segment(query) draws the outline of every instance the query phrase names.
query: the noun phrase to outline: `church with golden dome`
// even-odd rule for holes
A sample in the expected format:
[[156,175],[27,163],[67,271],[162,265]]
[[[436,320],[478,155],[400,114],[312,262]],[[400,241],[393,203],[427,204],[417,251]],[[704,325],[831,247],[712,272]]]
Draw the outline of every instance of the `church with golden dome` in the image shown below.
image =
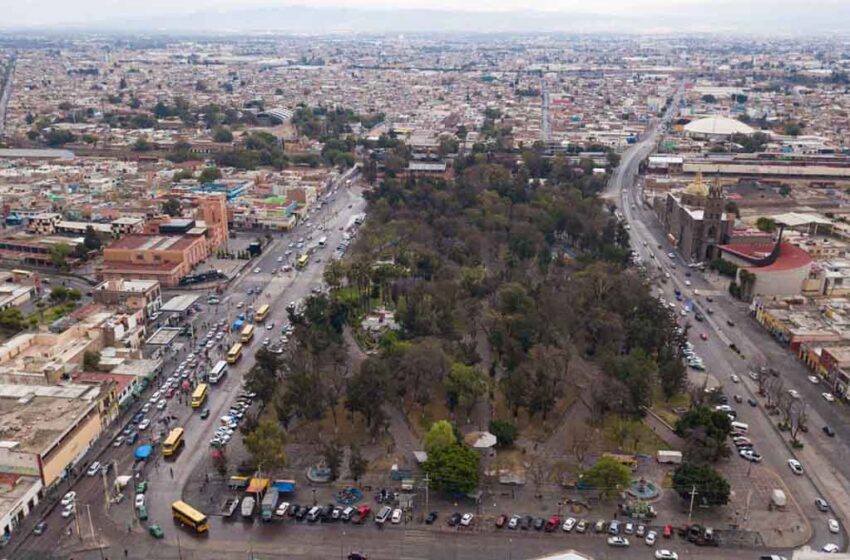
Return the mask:
[[727,201],[722,186],[716,181],[708,185],[699,172],[686,188],[678,192],[668,192],[665,197],[654,198],[654,209],[660,222],[664,227],[669,241],[679,248],[680,252],[692,262],[708,262],[719,255],[719,246],[728,242],[737,217],[734,212],[727,211]]

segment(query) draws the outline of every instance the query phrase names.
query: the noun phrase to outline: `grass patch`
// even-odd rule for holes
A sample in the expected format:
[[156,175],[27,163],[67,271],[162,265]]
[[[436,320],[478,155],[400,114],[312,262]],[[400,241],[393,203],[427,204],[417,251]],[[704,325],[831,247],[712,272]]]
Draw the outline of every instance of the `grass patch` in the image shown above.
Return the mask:
[[49,324],[69,314],[75,310],[77,305],[73,302],[65,302],[34,313],[27,318],[28,321],[30,317],[36,317],[41,324]]
[[674,396],[669,400],[665,400],[659,387],[656,387],[653,397],[653,403],[651,410],[655,413],[671,426],[675,425],[679,417],[674,411],[677,409],[686,409],[690,407],[690,396],[686,393],[681,393]]

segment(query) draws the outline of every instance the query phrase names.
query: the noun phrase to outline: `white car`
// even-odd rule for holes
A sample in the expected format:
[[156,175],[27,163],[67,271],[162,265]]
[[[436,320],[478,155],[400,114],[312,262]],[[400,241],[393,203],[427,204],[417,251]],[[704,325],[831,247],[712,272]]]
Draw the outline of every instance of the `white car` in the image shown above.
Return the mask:
[[612,536],[607,539],[607,545],[614,547],[629,547],[629,542],[627,538],[619,536]]
[[100,472],[101,466],[100,462],[96,461],[92,463],[87,471],[87,476],[95,476]]
[[687,280],[685,280],[685,286],[686,286],[690,287],[691,285],[691,281]]
[[509,520],[507,525],[509,529],[517,529],[520,521],[520,517],[517,515],[513,515]]
[[654,531],[649,531],[646,536],[645,541],[646,545],[652,546],[656,543],[657,539],[657,533]]
[[830,402],[830,403],[835,401],[835,398],[833,394],[827,392],[823,392],[825,393],[822,393],[822,397],[828,402]]
[[576,521],[573,517],[568,517],[564,522],[562,526],[562,530],[566,532],[570,532],[575,526],[576,525]]
[[813,384],[818,384],[819,382],[819,378],[816,376],[808,376],[808,380]]
[[678,560],[678,554],[672,551],[664,549],[660,549],[655,551],[655,558],[658,560]]
[[61,501],[61,505],[65,507],[69,505],[74,503],[76,498],[76,493],[73,491],[68,491],[63,497]]
[[61,517],[65,518],[69,518],[75,514],[75,507],[73,504],[69,504],[69,505],[65,507],[61,513]]
[[474,517],[473,514],[469,513],[465,513],[462,517],[460,523],[461,526],[470,526],[472,522]]
[[398,524],[401,522],[402,516],[402,510],[397,508],[393,510],[391,517],[391,523],[394,524]]
[[730,377],[733,383],[737,383],[736,384],[740,382],[740,379],[738,375],[734,374],[733,373]]
[[119,447],[123,444],[124,440],[124,436],[122,435],[118,435],[120,436],[117,436],[113,443],[113,447]]
[[802,466],[800,462],[795,459],[789,459],[787,462],[790,468],[794,474],[798,475],[802,475],[804,471]]
[[828,527],[830,532],[833,533],[839,533],[840,529],[840,527],[839,523],[836,519],[832,518],[828,520]]
[[137,494],[135,497],[135,508],[145,507],[145,494]]
[[149,419],[145,418],[140,423],[138,427],[139,430],[145,430],[149,427],[151,423]]
[[840,549],[837,544],[832,543],[828,543],[822,547],[821,551],[827,553],[837,553],[841,550]]
[[793,389],[790,389],[787,391],[790,396],[795,399],[800,399],[800,395],[797,391]]
[[253,271],[256,275],[257,274],[262,272],[262,269],[259,267],[255,267]]
[[277,508],[275,512],[275,514],[279,517],[280,517],[284,516],[289,508],[290,504],[287,502],[282,502]]
[[157,404],[157,409],[159,410],[163,410],[167,405],[167,400],[165,399],[161,399]]

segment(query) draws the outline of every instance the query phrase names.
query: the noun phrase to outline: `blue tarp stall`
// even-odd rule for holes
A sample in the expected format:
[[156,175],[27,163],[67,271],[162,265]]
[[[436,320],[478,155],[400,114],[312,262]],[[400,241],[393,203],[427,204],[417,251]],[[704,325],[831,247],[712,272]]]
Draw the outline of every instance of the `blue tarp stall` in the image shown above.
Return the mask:
[[240,319],[236,319],[232,325],[232,329],[230,329],[234,332],[238,332],[241,329],[244,324],[244,320]]
[[151,455],[152,451],[152,446],[147,444],[139,446],[135,449],[134,455],[135,459],[140,460],[145,460]]
[[281,493],[294,493],[296,488],[296,483],[294,480],[290,480],[278,479],[273,482],[272,485],[275,488]]

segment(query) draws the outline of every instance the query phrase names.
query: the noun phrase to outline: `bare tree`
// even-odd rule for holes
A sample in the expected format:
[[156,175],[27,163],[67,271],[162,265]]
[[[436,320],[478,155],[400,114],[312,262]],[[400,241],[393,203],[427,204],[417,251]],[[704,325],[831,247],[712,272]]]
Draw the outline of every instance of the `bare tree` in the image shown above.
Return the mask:
[[580,470],[584,469],[583,465],[592,444],[595,430],[586,424],[579,424],[572,430],[569,447],[577,462]]
[[781,379],[782,378],[770,376],[765,380],[765,392],[767,399],[767,407],[772,408],[777,405],[782,394],[788,394],[783,391],[784,384]]
[[800,430],[805,428],[807,420],[807,409],[805,403],[799,399],[793,399],[793,401],[789,411],[789,424],[792,443],[795,445],[799,444],[798,435]]
[[540,487],[546,480],[548,469],[544,459],[541,457],[537,457],[526,465],[526,470],[537,490],[539,492]]
[[777,407],[781,415],[781,424],[785,426],[789,426],[793,407],[794,409],[796,399],[787,392],[782,392],[777,399]]

